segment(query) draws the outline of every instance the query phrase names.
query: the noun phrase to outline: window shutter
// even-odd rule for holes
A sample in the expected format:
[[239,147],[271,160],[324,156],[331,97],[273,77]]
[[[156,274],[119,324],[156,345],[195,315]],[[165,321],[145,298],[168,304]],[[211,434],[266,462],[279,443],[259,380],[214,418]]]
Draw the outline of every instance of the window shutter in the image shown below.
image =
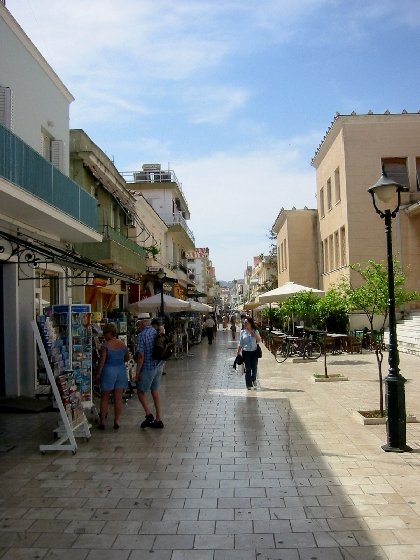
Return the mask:
[[14,127],[13,100],[13,94],[11,88],[7,87],[0,86],[0,124],[13,131]]
[[62,140],[51,140],[51,163],[57,168],[62,171],[63,170],[64,156],[64,144]]

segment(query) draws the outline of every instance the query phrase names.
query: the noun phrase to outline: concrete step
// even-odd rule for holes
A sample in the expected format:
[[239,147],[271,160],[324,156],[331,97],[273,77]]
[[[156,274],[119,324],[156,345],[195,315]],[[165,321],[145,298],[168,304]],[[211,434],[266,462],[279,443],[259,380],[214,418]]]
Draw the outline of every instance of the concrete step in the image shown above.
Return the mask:
[[[404,320],[397,323],[397,332],[398,350],[403,353],[420,356],[420,310],[417,310],[410,312],[410,316],[404,319]],[[384,341],[386,345],[389,343],[389,331],[385,331],[384,336]]]

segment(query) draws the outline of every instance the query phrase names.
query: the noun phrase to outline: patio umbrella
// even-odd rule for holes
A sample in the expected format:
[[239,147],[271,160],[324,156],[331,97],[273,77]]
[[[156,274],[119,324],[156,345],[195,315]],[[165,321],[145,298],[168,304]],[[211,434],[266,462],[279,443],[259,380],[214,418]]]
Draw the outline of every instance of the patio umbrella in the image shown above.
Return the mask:
[[[128,305],[127,308],[129,312],[135,315],[144,312],[153,312],[161,309],[161,294],[159,293],[147,298],[143,299]],[[164,294],[163,296],[164,312],[170,312],[185,311],[190,309],[190,302],[186,301]]]
[[189,301],[190,309],[188,310],[192,311],[204,313],[208,313],[213,311],[213,308],[209,305],[200,302],[194,301]]
[[267,303],[280,302],[284,301],[291,296],[296,293],[308,291],[313,293],[315,295],[320,297],[324,296],[325,292],[321,290],[309,287],[304,286],[293,282],[287,282],[279,287],[259,295],[257,298],[260,304],[263,303]]

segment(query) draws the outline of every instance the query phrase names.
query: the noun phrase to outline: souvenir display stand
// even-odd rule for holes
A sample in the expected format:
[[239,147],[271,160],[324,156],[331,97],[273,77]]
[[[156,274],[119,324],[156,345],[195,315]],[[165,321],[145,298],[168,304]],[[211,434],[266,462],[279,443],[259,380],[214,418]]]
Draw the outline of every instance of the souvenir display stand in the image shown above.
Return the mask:
[[84,411],[83,402],[77,386],[73,371],[65,369],[65,362],[63,358],[63,352],[65,357],[67,351],[63,347],[62,341],[58,336],[50,317],[46,317],[37,323],[33,320],[32,327],[36,343],[38,347],[51,387],[53,396],[60,414],[61,424],[54,432],[58,439],[51,444],[39,445],[42,455],[47,451],[71,451],[75,455],[77,448],[76,437],[83,437],[87,439],[91,438],[90,427]]
[[191,330],[189,326],[190,317],[182,315],[177,317],[175,321],[174,328],[174,343],[175,347],[174,358],[177,359],[181,359],[184,357],[193,357],[189,350],[191,343]]
[[92,393],[92,343],[91,306],[88,304],[73,304],[71,305],[54,305],[52,308],[52,316],[54,325],[62,341],[63,349],[62,356],[66,369],[73,371],[75,381],[84,407],[91,410],[93,406]]

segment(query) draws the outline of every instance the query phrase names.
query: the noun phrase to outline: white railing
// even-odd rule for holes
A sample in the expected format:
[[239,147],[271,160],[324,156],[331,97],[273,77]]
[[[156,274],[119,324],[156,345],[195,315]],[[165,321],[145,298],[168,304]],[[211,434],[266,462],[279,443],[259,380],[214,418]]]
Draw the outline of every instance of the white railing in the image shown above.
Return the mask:
[[190,228],[189,228],[185,219],[180,212],[173,214],[161,214],[160,216],[167,226],[177,225],[177,224],[181,225],[195,245],[195,239],[193,233]]
[[180,191],[182,192],[182,185],[178,180],[173,170],[164,170],[155,172],[149,171],[124,171],[119,174],[124,178],[126,182],[131,183],[139,182],[154,183],[165,183],[172,182],[176,183]]

